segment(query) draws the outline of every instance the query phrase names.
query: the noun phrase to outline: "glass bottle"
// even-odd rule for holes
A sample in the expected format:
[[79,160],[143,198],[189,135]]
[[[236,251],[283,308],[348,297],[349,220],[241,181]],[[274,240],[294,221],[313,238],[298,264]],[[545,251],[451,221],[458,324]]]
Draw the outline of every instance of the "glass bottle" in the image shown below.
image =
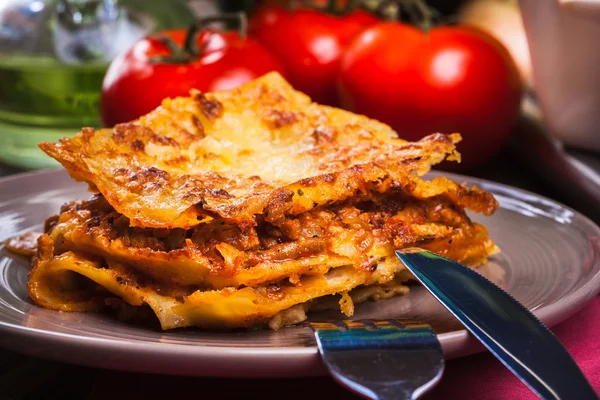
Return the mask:
[[44,141],[55,141],[64,136],[72,136],[83,126],[99,127],[98,103],[103,77],[110,61],[140,38],[154,31],[176,27],[187,27],[194,17],[184,1],[119,0],[5,0],[0,3],[0,162],[27,168],[56,167],[56,163],[38,149],[37,143]]

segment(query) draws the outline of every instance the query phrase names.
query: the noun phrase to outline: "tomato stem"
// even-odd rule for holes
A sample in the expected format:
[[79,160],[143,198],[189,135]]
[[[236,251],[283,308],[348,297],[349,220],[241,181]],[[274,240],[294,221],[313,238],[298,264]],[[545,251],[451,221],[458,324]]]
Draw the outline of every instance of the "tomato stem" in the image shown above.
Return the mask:
[[205,17],[194,22],[190,27],[186,35],[184,42],[184,51],[192,56],[196,58],[202,54],[208,44],[208,39],[204,40],[202,44],[198,47],[197,39],[199,34],[208,27],[211,23],[233,21],[238,23],[238,31],[240,39],[244,39],[247,34],[247,18],[245,12],[238,12],[236,13],[225,13],[220,15]]
[[434,22],[439,15],[436,11],[427,5],[424,1],[420,0],[410,0],[407,4],[407,11],[411,16],[411,17],[417,26],[424,31],[427,32],[434,26]]
[[337,0],[328,0],[325,10],[326,11],[330,13],[335,14],[338,12],[337,5]]
[[176,42],[169,37],[165,36],[159,36],[156,38],[168,48],[170,52],[170,56],[156,56],[149,59],[150,63],[185,63],[190,60],[190,56],[183,49],[178,46]]
[[381,17],[386,20],[391,21],[399,21],[406,20],[426,32],[436,25],[439,19],[439,13],[433,8],[427,5],[424,0],[354,0],[354,7],[362,8]]
[[375,13],[380,16],[385,20],[390,21],[397,21],[401,20],[401,10],[402,6],[400,1],[395,1],[384,1],[380,2],[375,9]]
[[[238,23],[238,31],[240,39],[246,39],[248,25],[246,15],[243,11],[236,13],[226,13],[219,15],[202,18],[197,20],[189,27],[185,37],[183,47],[181,47],[170,38],[165,36],[158,36],[157,39],[167,46],[171,54],[167,56],[150,57],[150,63],[170,63],[174,64],[187,63],[201,56],[209,42],[210,36],[203,41],[201,45],[198,45],[198,36],[211,24],[219,22],[224,22],[233,21]],[[215,32],[208,30],[209,35]]]

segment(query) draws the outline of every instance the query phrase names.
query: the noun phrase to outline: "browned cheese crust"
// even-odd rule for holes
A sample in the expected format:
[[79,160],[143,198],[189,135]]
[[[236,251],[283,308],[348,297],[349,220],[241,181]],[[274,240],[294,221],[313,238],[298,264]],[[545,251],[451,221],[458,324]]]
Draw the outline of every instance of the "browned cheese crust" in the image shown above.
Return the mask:
[[352,316],[355,302],[384,299],[407,293],[410,274],[395,256],[394,250],[410,247],[422,247],[475,267],[498,250],[483,226],[468,219],[467,210],[490,215],[499,205],[491,194],[475,187],[467,187],[442,177],[430,180],[420,178],[443,159],[460,160],[455,146],[461,135],[433,134],[413,144],[400,139],[387,125],[339,109],[313,104],[307,96],[295,91],[278,74],[270,74],[232,91],[203,94],[194,90],[188,98],[166,99],[160,108],[137,120],[108,129],[85,128],[75,136],[39,146],[60,162],[75,180],[87,182],[93,194],[89,200],[66,203],[58,214],[49,218],[35,250],[35,233],[7,242],[7,247],[18,254],[35,255],[28,285],[29,295],[39,306],[64,311],[97,311],[107,308],[119,309],[122,315],[139,316],[151,308],[164,330],[180,327],[236,328],[268,323],[273,330],[305,320],[307,310],[327,308],[338,304],[343,312]]
[[[276,224],[289,215],[297,215],[317,207],[359,196],[366,199],[377,193],[384,193],[393,188],[402,190],[411,195],[415,192],[416,178],[447,157],[456,158],[455,144],[461,136],[435,134],[413,144],[400,140],[387,125],[341,110],[312,103],[305,95],[295,91],[278,74],[271,74],[232,91],[203,94],[194,91],[189,98],[166,99],[161,107],[136,121],[96,131],[87,127],[74,137],[62,139],[59,143],[41,143],[40,147],[64,166],[75,179],[88,182],[92,189],[101,192],[118,212],[128,217],[133,226],[164,228],[191,228],[208,216],[227,220],[244,227],[256,224],[255,215],[262,214],[268,221]],[[491,213],[497,204],[487,193],[479,193],[483,198],[471,203],[480,211]],[[456,187],[448,191],[449,195],[464,189]]]

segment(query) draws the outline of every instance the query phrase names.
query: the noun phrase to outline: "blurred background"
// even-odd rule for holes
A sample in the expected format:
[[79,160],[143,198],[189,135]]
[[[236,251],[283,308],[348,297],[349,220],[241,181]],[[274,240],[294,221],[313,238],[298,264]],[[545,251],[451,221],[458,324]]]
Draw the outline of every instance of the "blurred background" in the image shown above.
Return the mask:
[[495,168],[494,160],[505,156],[507,148],[530,169],[558,187],[576,191],[586,199],[588,209],[598,210],[600,202],[600,138],[596,128],[600,122],[600,54],[595,43],[600,35],[600,1],[596,0],[289,0],[220,0],[0,0],[0,164],[15,171],[54,167],[58,165],[38,149],[37,143],[74,135],[84,126],[98,128],[132,120],[159,106],[162,98],[186,95],[191,87],[206,91],[229,89],[271,71],[279,71],[295,88],[308,94],[314,101],[366,115],[390,124],[403,139],[414,140],[433,132],[460,132],[464,140],[458,147],[464,157],[461,166],[441,165],[445,168],[475,175],[478,168]]
[[[38,143],[75,135],[84,127],[102,128],[133,120],[159,106],[164,97],[185,96],[192,87],[205,91],[229,89],[273,70],[282,74],[295,88],[309,94],[314,101],[360,113],[390,124],[403,138],[414,140],[432,132],[461,132],[464,141],[457,145],[464,158],[460,166],[444,164],[443,168],[525,189],[565,203],[600,223],[600,49],[600,0],[363,0],[360,8],[345,0],[30,0],[0,0],[0,177],[38,169],[60,166],[37,147]],[[104,399],[117,393],[148,393],[158,388],[172,397],[173,381],[153,376],[104,371],[5,353],[0,355],[0,378],[28,398],[73,398],[72,393]],[[261,393],[303,393],[308,381],[288,379]],[[256,392],[266,384],[256,381],[230,384],[228,393]],[[182,385],[192,390],[213,380],[189,379]],[[479,367],[470,358],[463,365]],[[328,379],[317,384],[333,385]]]
[[[197,18],[241,11],[249,15],[251,25],[268,25],[269,14],[263,22],[261,12],[273,5],[295,10],[310,7],[320,9],[319,13],[342,21],[348,1],[305,1],[115,0],[1,0],[0,5],[0,162],[26,169],[54,167],[56,163],[37,149],[37,143],[72,135],[84,126],[98,127],[136,118],[159,105],[162,98],[186,94],[190,87],[206,90],[227,89],[231,86],[216,85],[208,86],[192,79],[175,83],[165,81],[160,66],[134,71],[139,75],[156,74],[150,85],[180,86],[180,91],[144,90],[159,95],[149,107],[134,107],[144,96],[135,97],[136,87],[127,83],[137,77],[121,78],[129,89],[116,92],[106,85],[107,70],[111,62],[131,48],[138,40],[165,30],[185,29]],[[383,115],[370,115],[369,110],[355,109],[336,100],[335,86],[336,74],[324,70],[332,67],[331,58],[341,59],[340,49],[318,48],[318,41],[337,40],[339,46],[344,46],[361,31],[355,27],[339,27],[326,20],[309,17],[282,25],[271,33],[259,26],[257,33],[259,44],[268,49],[283,66],[281,70],[295,87],[321,103],[348,108],[396,126]],[[526,48],[516,1],[488,0],[481,1],[431,0],[426,3],[436,13],[434,23],[449,24],[457,23],[461,17],[466,22],[477,23],[493,33],[509,47],[514,48],[515,60],[520,61],[526,82],[530,77]],[[369,1],[355,3],[379,18],[414,23],[416,19],[407,17],[409,8],[392,11],[403,3],[413,5],[411,1]],[[409,132],[407,139],[414,140],[434,130],[450,129],[464,131],[461,126],[428,126],[415,122],[414,136]],[[489,140],[477,146],[493,147],[492,151],[481,149],[488,157],[499,144],[485,144],[504,140],[505,132],[489,134]],[[309,74],[304,80],[312,79],[312,88],[302,84],[294,69],[301,69]],[[308,57],[315,58],[324,65],[312,67],[303,62]],[[239,53],[237,64],[255,64]],[[222,76],[231,76],[231,69],[214,64],[214,68],[222,68]],[[259,68],[253,65],[247,68],[263,73],[275,67]],[[284,42],[272,43],[271,36],[286,36]],[[235,23],[226,20],[223,29],[235,29]],[[122,74],[132,62],[119,62]],[[105,83],[106,101],[101,103],[103,79]],[[373,24],[377,19],[360,22],[362,28]],[[254,50],[254,58],[265,58],[260,51]],[[400,52],[404,50],[388,46],[389,52]],[[130,112],[117,116],[113,115],[124,109]],[[284,54],[287,47],[297,55]],[[216,73],[197,70],[199,75]],[[294,48],[293,42],[306,42]],[[236,85],[245,79],[235,78]],[[231,42],[230,47],[239,45]],[[468,137],[471,133],[461,132]]]

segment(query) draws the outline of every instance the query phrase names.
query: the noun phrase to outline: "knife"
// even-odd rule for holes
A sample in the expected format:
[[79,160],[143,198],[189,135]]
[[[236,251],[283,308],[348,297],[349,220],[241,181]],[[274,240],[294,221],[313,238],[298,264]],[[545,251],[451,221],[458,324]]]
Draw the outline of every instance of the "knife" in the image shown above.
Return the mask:
[[503,290],[475,271],[456,262],[424,250],[417,249],[395,252],[400,260],[429,291],[439,301],[513,373],[542,399],[599,399],[597,395],[571,356],[549,329],[521,304]]

